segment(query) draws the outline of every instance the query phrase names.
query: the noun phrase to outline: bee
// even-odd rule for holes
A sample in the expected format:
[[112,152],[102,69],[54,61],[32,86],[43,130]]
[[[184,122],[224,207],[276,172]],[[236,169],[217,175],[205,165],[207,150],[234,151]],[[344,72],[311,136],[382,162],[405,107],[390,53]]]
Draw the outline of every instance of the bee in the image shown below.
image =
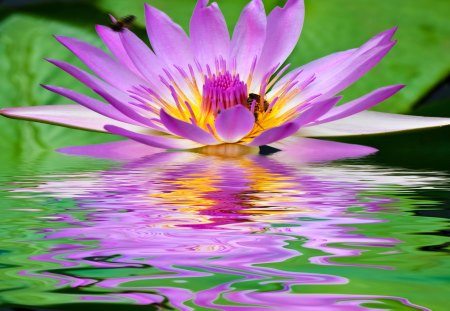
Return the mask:
[[261,101],[261,97],[259,94],[251,93],[250,93],[248,98],[247,101],[247,108],[251,108],[253,101],[256,101],[256,103],[254,111],[255,118],[256,118],[258,114],[263,113],[269,108],[269,104],[265,99],[262,103]]
[[123,29],[131,27],[136,18],[134,15],[129,15],[118,19],[110,25],[110,28],[114,31],[119,32],[123,31]]
[[259,124],[258,119],[259,115],[262,114],[268,110],[269,106],[269,105],[268,101],[264,100],[262,103],[260,94],[250,93],[248,98],[247,100],[246,107],[250,110],[254,101],[256,102],[255,105],[254,112],[253,112],[255,119],[256,123],[259,127],[263,129],[263,127]]

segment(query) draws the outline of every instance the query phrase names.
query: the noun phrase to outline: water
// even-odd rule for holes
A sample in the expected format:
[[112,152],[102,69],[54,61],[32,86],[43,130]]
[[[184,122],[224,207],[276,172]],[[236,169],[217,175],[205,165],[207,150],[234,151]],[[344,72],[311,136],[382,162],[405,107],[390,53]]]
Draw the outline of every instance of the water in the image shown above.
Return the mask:
[[0,179],[2,217],[0,221],[0,303],[6,310],[164,310],[446,310],[448,269],[444,219],[439,217],[445,209],[444,201],[448,196],[448,174],[441,170],[408,169],[375,163],[376,156],[330,162],[306,163],[276,154],[265,156],[252,154],[239,157],[231,157],[172,152],[121,162],[75,157],[52,153],[37,156],[31,160],[12,159]]

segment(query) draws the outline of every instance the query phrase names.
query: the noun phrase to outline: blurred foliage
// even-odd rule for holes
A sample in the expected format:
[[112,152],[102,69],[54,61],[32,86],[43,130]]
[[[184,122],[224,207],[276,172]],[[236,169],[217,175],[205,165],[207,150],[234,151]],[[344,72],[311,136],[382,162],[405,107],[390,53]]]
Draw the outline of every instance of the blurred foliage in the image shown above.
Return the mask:
[[[307,10],[304,29],[300,42],[288,61],[297,66],[330,53],[359,46],[376,33],[396,25],[400,27],[396,37],[400,42],[380,65],[344,93],[348,100],[381,86],[397,83],[404,83],[409,86],[393,98],[377,106],[377,110],[406,113],[450,72],[450,25],[446,14],[450,9],[450,3],[446,0],[435,0],[431,6],[428,0],[398,0],[386,1],[364,0],[326,0],[318,1],[306,0]],[[4,1],[0,7],[0,76],[5,77],[0,87],[1,107],[58,104],[70,102],[39,87],[40,83],[60,85],[86,92],[86,88],[63,72],[43,60],[43,58],[56,58],[80,64],[72,55],[52,38],[53,34],[72,36],[101,46],[101,42],[95,33],[94,23],[109,24],[107,12],[119,16],[132,14],[138,17],[134,32],[145,38],[143,7],[144,0],[119,1],[115,0],[73,1]],[[93,143],[115,139],[108,135],[91,133],[22,121],[9,120],[2,118],[0,122],[3,129],[0,149],[10,148],[16,154],[22,150],[55,148],[61,146]],[[196,0],[148,0],[149,3],[163,10],[186,29]],[[247,0],[236,0],[232,1],[218,0],[229,24],[231,31]],[[267,12],[277,5],[283,5],[285,0],[264,0]],[[12,144],[19,140],[21,144]]]

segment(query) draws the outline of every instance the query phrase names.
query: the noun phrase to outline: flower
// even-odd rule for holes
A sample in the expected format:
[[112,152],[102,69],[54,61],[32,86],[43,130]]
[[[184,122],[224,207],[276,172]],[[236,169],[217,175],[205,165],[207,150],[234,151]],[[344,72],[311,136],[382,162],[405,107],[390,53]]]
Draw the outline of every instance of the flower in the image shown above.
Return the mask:
[[356,135],[397,131],[450,124],[450,119],[417,117],[364,111],[398,92],[405,85],[394,85],[381,88],[350,102],[336,106],[342,97],[336,95],[356,81],[380,61],[396,43],[392,39],[396,28],[390,29],[375,36],[360,47],[326,56],[287,73],[289,66],[283,64],[297,43],[303,25],[304,5],[303,0],[288,0],[283,8],[277,6],[267,17],[261,0],[253,0],[243,10],[230,40],[226,22],[216,2],[208,6],[208,0],[198,0],[190,24],[190,37],[164,13],[148,5],[145,6],[147,30],[152,50],[127,28],[97,26],[97,32],[113,55],[109,55],[98,48],[73,38],[55,37],[60,42],[85,63],[97,76],[92,75],[70,64],[56,60],[48,60],[75,77],[102,97],[107,103],[62,87],[43,85],[46,89],[71,99],[80,105],[59,105],[0,109],[2,115],[116,134],[154,147],[168,149],[187,149],[226,143],[236,143],[251,146],[271,145],[278,148],[287,145],[282,141],[290,135],[318,137]]

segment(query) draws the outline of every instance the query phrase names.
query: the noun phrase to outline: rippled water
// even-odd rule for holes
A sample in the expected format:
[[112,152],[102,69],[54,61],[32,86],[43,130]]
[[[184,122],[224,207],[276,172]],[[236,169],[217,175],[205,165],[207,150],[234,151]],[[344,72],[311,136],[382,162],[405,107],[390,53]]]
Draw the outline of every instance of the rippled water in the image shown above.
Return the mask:
[[445,219],[427,216],[445,208],[443,202],[448,196],[448,175],[438,171],[415,171],[372,164],[370,159],[308,164],[285,159],[277,154],[269,156],[250,155],[239,158],[230,158],[173,152],[122,163],[52,154],[43,156],[31,162],[15,161],[0,179],[2,217],[0,221],[0,300],[6,311],[21,307],[43,310],[98,310],[102,308],[114,310],[374,310],[445,310],[449,263],[445,256]]

